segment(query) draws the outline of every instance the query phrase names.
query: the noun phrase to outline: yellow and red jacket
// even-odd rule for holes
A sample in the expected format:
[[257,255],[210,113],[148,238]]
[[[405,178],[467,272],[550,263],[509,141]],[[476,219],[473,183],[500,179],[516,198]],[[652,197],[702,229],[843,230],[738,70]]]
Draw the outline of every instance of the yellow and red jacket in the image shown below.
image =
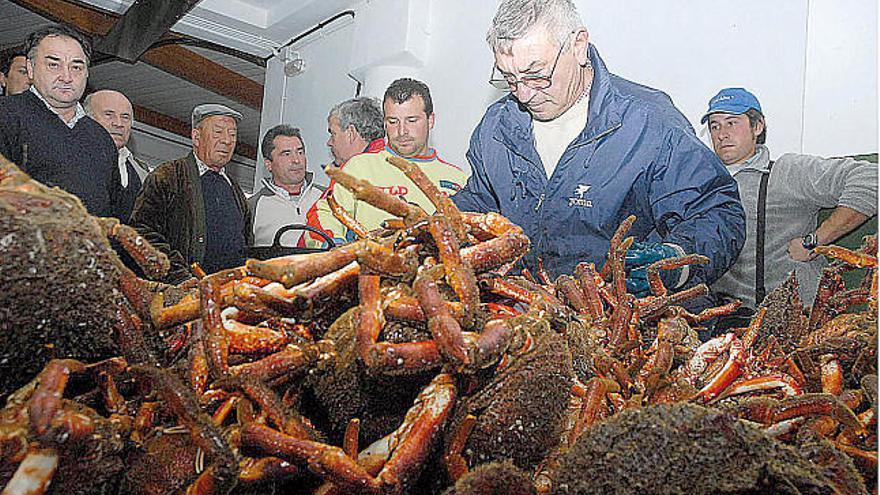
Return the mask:
[[[357,179],[366,180],[385,191],[409,203],[417,205],[431,215],[435,210],[434,206],[417,186],[398,169],[385,160],[390,156],[399,156],[386,145],[383,149],[368,152],[354,156],[339,168]],[[384,220],[391,218],[390,214],[364,202],[355,200],[351,192],[342,187],[335,187],[335,181],[331,181],[326,193],[311,209],[307,215],[307,223],[324,231],[338,243],[350,242],[355,239],[354,234],[347,229],[332,215],[326,197],[332,193],[337,202],[368,230],[379,228]],[[456,166],[438,158],[436,151],[432,149],[429,155],[406,158],[411,162],[417,164],[442,192],[450,196],[459,191],[467,181],[469,173]],[[312,234],[313,240],[309,245],[321,245],[322,241],[316,236]]]

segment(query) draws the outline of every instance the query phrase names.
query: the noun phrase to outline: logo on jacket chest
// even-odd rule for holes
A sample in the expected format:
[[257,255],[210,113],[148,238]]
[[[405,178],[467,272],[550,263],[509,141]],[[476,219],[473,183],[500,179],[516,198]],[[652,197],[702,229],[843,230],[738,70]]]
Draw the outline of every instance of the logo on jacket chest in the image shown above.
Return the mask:
[[393,196],[397,197],[402,196],[406,196],[408,193],[408,187],[404,185],[391,185],[393,186],[382,187],[378,187],[383,191]]
[[585,197],[592,186],[585,184],[578,184],[575,189],[572,197],[569,197],[568,207],[573,207],[592,208],[592,200]]

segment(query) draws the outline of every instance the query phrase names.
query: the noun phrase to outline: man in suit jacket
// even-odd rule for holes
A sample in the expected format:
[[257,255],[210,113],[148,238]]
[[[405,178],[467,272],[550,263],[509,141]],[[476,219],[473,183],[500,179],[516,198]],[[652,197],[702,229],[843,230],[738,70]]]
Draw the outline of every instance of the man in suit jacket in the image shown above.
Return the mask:
[[149,171],[147,164],[134,156],[127,146],[130,138],[134,116],[131,103],[125,95],[120,92],[112,90],[102,90],[89,94],[84,101],[84,106],[86,114],[96,121],[108,131],[117,149],[118,157],[119,188],[114,192],[113,201],[115,211],[114,215],[123,222],[128,223],[136,198]]

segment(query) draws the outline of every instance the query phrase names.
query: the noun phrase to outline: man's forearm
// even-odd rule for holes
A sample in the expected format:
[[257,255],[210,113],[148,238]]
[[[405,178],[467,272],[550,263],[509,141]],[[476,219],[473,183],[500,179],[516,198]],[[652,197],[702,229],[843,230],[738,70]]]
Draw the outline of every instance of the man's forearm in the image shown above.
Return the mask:
[[867,220],[868,216],[848,207],[838,206],[832,213],[816,230],[817,241],[819,245],[824,245],[832,243],[853,230]]

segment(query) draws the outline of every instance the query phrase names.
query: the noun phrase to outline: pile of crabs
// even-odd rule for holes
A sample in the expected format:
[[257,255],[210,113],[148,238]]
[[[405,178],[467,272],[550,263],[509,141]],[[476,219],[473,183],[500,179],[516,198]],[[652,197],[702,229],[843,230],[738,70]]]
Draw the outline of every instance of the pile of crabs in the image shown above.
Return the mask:
[[[700,341],[707,321],[738,309],[736,303],[693,314],[682,308],[688,300],[709,293],[703,284],[672,294],[662,284],[661,271],[708,261],[698,254],[660,261],[647,270],[652,293],[639,299],[626,291],[624,263],[632,217],[615,232],[604,267],[585,263],[552,281],[545,271],[510,273],[531,245],[520,229],[499,215],[461,212],[406,160],[391,159],[435,204],[431,215],[337,169],[328,174],[360,200],[395,216],[378,231],[367,231],[331,200],[333,212],[360,239],[329,251],[258,261],[175,286],[142,280],[121,263],[108,239],[125,249],[149,277],[159,279],[168,268],[168,260],[128,226],[90,216],[74,196],[40,185],[0,156],[0,399],[0,483],[4,494],[74,493],[141,494],[312,493],[866,493],[877,488],[877,243],[869,238],[858,252],[830,246],[816,250],[833,261],[823,273],[816,301],[807,309],[799,299],[795,277],[769,295],[749,325]],[[841,274],[858,268],[867,273],[860,287],[845,287]]]

